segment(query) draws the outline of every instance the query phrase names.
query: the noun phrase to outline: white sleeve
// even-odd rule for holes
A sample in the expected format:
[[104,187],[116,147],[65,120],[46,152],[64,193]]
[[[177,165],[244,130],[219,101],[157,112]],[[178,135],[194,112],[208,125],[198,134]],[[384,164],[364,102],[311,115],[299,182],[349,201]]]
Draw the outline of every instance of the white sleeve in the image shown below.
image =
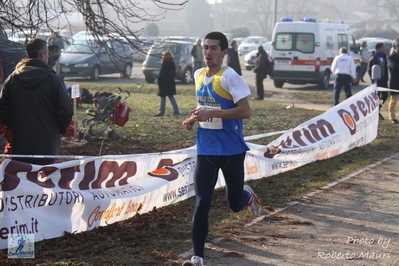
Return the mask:
[[242,77],[237,74],[233,69],[229,67],[229,68],[224,71],[221,78],[221,84],[222,88],[226,90],[232,95],[234,103],[237,103],[238,101],[251,95],[251,92],[247,84]]
[[336,66],[337,58],[336,56],[333,60],[331,67],[331,70],[333,74],[335,74]]

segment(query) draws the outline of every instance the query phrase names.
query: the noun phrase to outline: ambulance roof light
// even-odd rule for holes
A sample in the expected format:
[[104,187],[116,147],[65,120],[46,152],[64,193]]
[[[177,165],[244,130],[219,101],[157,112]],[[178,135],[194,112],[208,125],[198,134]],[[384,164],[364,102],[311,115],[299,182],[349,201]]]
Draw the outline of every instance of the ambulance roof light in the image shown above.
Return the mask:
[[281,17],[280,21],[285,22],[292,22],[293,20],[293,18],[291,17]]
[[303,20],[305,22],[317,22],[317,19],[315,18],[308,17],[304,17]]

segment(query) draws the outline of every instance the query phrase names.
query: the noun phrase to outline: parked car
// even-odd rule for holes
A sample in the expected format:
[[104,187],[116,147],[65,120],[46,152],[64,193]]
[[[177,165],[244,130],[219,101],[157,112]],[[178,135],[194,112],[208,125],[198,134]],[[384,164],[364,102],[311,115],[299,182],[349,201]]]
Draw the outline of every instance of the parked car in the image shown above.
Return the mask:
[[[256,60],[257,51],[256,49],[248,53],[244,56],[244,63],[246,70],[251,70],[254,68]],[[267,43],[263,43],[262,45],[269,56],[270,56],[271,46],[271,42],[265,42]]]
[[127,36],[127,37],[131,43],[131,45],[130,45],[133,52],[133,60],[136,61],[143,62],[150,48],[151,48],[152,42],[147,39],[143,37]]
[[24,31],[16,31],[12,36],[8,38],[10,41],[17,42],[23,44],[25,44],[27,40],[29,40],[31,33],[32,32]]
[[178,36],[165,36],[167,37],[163,37],[159,40],[156,42],[165,41],[182,41],[189,42],[193,44],[195,43],[197,38],[195,37]]
[[98,80],[99,75],[106,74],[121,73],[121,76],[128,78],[131,76],[133,64],[132,51],[129,45],[119,40],[109,40],[105,39],[100,42],[92,38],[75,39],[73,45],[71,45],[61,53],[60,62],[60,76],[89,77],[93,80]]
[[3,83],[5,78],[6,78],[14,71],[17,64],[24,58],[26,58],[26,48],[24,44],[16,42],[14,42],[4,38],[0,38],[0,48],[1,60],[0,64],[2,67],[3,75],[0,75],[0,83]]
[[240,45],[245,38],[237,37],[238,38],[233,38],[233,40],[235,40],[238,48],[239,44]]
[[142,68],[143,73],[147,82],[152,83],[158,78],[161,65],[161,56],[162,52],[167,50],[172,52],[174,57],[176,68],[176,74],[175,79],[180,80],[183,84],[187,84],[191,82],[192,78],[192,65],[191,56],[190,52],[193,45],[191,42],[177,41],[165,40],[158,43],[154,43],[151,47],[147,54],[146,58],[143,63]]
[[13,30],[11,29],[4,29],[4,33],[5,33],[8,39],[12,37],[13,35]]
[[246,38],[245,38],[242,42],[238,47],[238,54],[240,55],[244,55],[249,52],[255,50],[256,50],[257,46],[269,41],[269,39],[265,37],[259,36],[250,36]]
[[72,36],[73,40],[75,40],[85,38],[90,38],[91,35],[93,35],[89,32],[91,31],[80,31],[76,33]]

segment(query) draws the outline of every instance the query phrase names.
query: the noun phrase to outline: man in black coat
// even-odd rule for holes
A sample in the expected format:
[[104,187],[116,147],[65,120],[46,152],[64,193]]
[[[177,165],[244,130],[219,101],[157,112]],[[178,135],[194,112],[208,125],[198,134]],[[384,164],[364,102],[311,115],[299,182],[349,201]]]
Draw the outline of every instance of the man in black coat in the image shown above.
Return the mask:
[[399,124],[396,114],[395,110],[399,92],[399,37],[398,37],[395,42],[394,46],[394,51],[388,58],[388,66],[390,77],[389,84],[389,88],[394,90],[398,90],[398,92],[390,92],[391,95],[388,108],[389,110],[389,117],[390,121],[394,124]]
[[263,81],[266,77],[267,76],[266,72],[268,65],[269,61],[268,60],[268,56],[264,49],[262,45],[259,45],[257,49],[258,53],[257,52],[257,57],[253,71],[256,73],[256,86],[257,96],[254,100],[263,100],[264,98],[264,88]]
[[[46,41],[36,38],[30,40],[26,46],[26,51],[29,59],[24,59],[18,63],[15,70],[5,81],[0,97],[0,120],[7,128],[11,130],[12,154],[23,155],[37,155],[42,158],[22,158],[14,157],[13,159],[34,164],[50,164],[55,161],[53,155],[59,155],[61,146],[61,134],[65,133],[67,128],[71,121],[73,113],[73,107],[70,99],[67,93],[63,82],[60,78],[48,64],[49,52]],[[49,159],[46,155],[51,155]]]
[[242,75],[240,61],[239,63],[239,58],[237,50],[237,44],[235,40],[234,40],[230,43],[230,47],[228,49],[227,56],[227,60],[228,66],[229,66],[235,70],[237,74],[241,76]]
[[[386,58],[384,43],[381,42],[376,44],[375,49],[376,49],[375,53],[370,59],[368,63],[368,71],[370,78],[374,84],[374,82],[372,79],[371,74],[372,66],[379,64],[381,68],[381,77],[377,82],[377,86],[387,88],[388,86],[388,75],[387,56]],[[388,92],[378,92],[380,101],[380,105],[379,108],[381,109],[382,105],[384,104],[388,97]],[[380,112],[379,116],[379,120],[384,120],[384,117],[383,117]]]

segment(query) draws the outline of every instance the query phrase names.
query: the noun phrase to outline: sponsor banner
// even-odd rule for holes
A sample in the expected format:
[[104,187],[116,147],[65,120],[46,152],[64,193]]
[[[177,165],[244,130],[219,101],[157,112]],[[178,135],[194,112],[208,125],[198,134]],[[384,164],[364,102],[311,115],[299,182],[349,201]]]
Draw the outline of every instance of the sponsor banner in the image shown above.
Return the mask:
[[108,156],[70,161],[46,166],[34,165],[9,160],[5,160],[1,165],[3,179],[0,195],[0,249],[6,249],[9,235],[14,234],[35,234],[35,241],[62,236],[66,232],[79,232],[89,230],[133,217],[137,212],[144,213],[150,212],[154,207],[158,208],[178,202],[194,195],[192,175],[195,164],[195,150],[188,149],[174,153],[133,155],[127,156]]
[[288,131],[266,146],[262,148],[254,149],[249,151],[247,157],[247,163],[253,167],[258,161],[260,173],[250,179],[273,175],[296,168],[309,163],[334,157],[356,147],[359,147],[371,142],[376,138],[378,132],[379,112],[379,101],[376,84],[373,84],[324,113]]
[[[196,162],[196,146],[190,148],[162,153],[91,157],[44,166],[27,164],[6,159],[0,165],[0,249],[6,249],[10,235],[34,235],[34,241],[64,236],[64,232],[76,233],[89,230],[133,217],[138,213],[147,213],[154,209],[173,204],[194,196],[193,174]],[[353,148],[365,145],[376,138],[378,127],[378,99],[376,85],[372,85],[324,113],[288,131],[266,146],[248,143],[250,149],[245,160],[245,180],[263,178],[294,169],[317,160],[324,160],[341,154]],[[221,170],[216,187],[226,186]],[[258,136],[262,137],[274,134],[270,133]]]

